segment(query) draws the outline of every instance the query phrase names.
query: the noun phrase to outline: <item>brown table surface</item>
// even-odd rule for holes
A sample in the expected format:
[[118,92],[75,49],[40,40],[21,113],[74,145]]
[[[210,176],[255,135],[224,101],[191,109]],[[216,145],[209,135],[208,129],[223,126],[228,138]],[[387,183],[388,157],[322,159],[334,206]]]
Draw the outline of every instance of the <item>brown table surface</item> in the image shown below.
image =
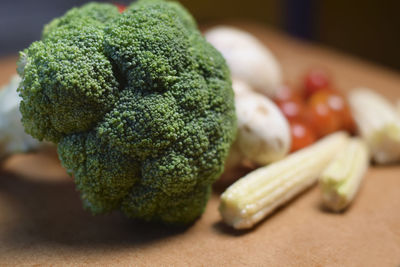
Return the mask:
[[[193,226],[186,229],[174,229],[130,221],[118,213],[94,217],[82,209],[79,197],[71,180],[60,165],[53,149],[35,154],[13,156],[2,163],[0,170],[0,265],[70,264],[74,265],[97,264],[109,265],[116,264],[142,266],[164,265],[193,266],[223,266],[227,265],[276,266],[400,266],[400,166],[374,167],[369,170],[357,199],[347,212],[338,215],[325,212],[321,209],[318,187],[313,188],[273,214],[250,232],[235,232],[222,224],[218,212],[218,194],[213,195],[204,214]],[[252,32],[271,48],[283,65],[284,74],[288,81],[297,81],[306,69],[312,66],[326,66],[331,70],[340,89],[345,90],[362,85],[374,88],[391,99],[400,98],[400,74],[332,51],[294,40],[260,26],[243,23],[239,25]],[[4,84],[15,71],[15,57],[0,61],[0,83]]]

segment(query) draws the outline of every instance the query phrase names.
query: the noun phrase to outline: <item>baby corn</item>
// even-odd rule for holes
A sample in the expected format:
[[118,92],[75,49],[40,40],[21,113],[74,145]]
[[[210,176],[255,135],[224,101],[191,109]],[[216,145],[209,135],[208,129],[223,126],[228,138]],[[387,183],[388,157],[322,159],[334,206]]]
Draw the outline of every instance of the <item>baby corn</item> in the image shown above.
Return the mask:
[[325,206],[334,211],[340,211],[346,208],[354,198],[360,186],[362,180],[369,165],[369,155],[366,143],[361,138],[352,138],[345,147],[335,158],[322,173],[319,181],[322,191],[322,198]]
[[227,224],[232,226],[237,229],[250,228],[269,214],[276,208],[283,204],[314,183],[322,171],[340,150],[341,151],[348,141],[348,135],[342,132],[338,132],[326,137],[314,144],[290,155],[284,159],[267,166],[258,169],[250,173],[229,187],[222,195],[219,209],[223,219]]
[[361,135],[366,141],[369,147],[372,156],[375,162],[382,164],[396,162],[400,160],[400,116],[392,105],[388,101],[378,94],[370,90],[361,88],[350,93],[349,96],[349,101],[356,124]]

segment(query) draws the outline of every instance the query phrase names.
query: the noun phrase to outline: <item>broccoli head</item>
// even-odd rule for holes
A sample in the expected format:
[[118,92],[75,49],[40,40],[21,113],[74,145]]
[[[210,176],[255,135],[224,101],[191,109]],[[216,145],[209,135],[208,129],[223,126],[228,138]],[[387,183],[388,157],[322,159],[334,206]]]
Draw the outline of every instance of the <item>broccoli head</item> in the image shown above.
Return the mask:
[[225,159],[236,132],[236,119],[229,70],[222,56],[203,38],[190,14],[178,3],[159,0],[142,0],[131,5],[121,15],[115,6],[109,4],[93,3],[69,10],[63,17],[55,19],[44,27],[42,40],[33,43],[21,53],[17,68],[22,80],[18,89],[22,98],[20,109],[23,116],[22,121],[27,132],[37,139],[51,141],[57,144],[60,160],[69,173],[73,175],[85,207],[96,214],[120,209],[129,217],[175,224],[190,223],[201,215],[209,197],[212,183],[222,174]]

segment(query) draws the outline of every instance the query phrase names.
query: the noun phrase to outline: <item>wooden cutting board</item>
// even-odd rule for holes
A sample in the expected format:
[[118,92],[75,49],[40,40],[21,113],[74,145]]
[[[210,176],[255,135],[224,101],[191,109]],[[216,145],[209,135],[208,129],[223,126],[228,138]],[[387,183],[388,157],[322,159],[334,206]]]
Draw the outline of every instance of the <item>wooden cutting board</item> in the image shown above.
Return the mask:
[[[218,194],[214,194],[203,216],[192,226],[185,229],[178,229],[129,221],[118,213],[94,217],[82,209],[78,193],[74,189],[73,182],[60,165],[54,149],[50,149],[34,154],[13,156],[0,164],[0,265],[108,265],[115,264],[139,266],[225,266],[240,265],[263,266],[400,266],[400,166],[374,167],[369,170],[357,199],[347,212],[340,214],[327,213],[321,208],[318,188],[312,188],[272,215],[251,231],[245,232],[233,231],[221,222],[218,212]],[[289,82],[298,83],[299,77],[311,66],[324,66],[330,69],[339,88],[344,91],[356,86],[367,86],[375,89],[391,99],[400,98],[400,74],[348,56],[294,40],[257,25],[241,23],[235,24],[252,32],[271,48],[283,65],[284,75]],[[0,60],[0,84],[6,83],[15,70],[16,57]]]

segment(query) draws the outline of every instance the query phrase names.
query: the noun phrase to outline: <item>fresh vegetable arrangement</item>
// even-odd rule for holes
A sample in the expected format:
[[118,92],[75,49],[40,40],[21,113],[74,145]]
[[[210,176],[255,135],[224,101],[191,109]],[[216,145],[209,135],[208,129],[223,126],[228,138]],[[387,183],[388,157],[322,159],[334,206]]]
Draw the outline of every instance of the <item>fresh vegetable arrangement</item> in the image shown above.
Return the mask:
[[129,217],[172,224],[186,224],[192,222],[201,215],[209,197],[212,183],[221,175],[228,152],[236,133],[236,117],[229,69],[220,53],[204,39],[191,15],[178,3],[159,0],[142,0],[134,3],[121,13],[116,6],[110,4],[92,3],[68,11],[64,16],[55,19],[44,27],[42,40],[33,43],[22,53],[17,67],[22,80],[18,90],[22,98],[20,109],[25,130],[38,140],[46,140],[56,143],[62,164],[75,179],[76,187],[80,191],[84,206],[95,214],[121,209]]
[[[236,97],[237,115],[239,119],[239,133],[241,117],[253,122],[251,132],[263,132],[272,131],[277,136],[286,136],[287,128],[277,127],[271,118],[261,118],[240,107],[242,103],[249,109],[256,107],[261,98],[271,98],[282,113],[274,115],[276,120],[285,117],[290,129],[291,136],[286,144],[290,143],[290,154],[264,163],[248,156],[243,158],[255,163],[255,169],[234,183],[221,195],[220,212],[224,222],[237,229],[250,228],[266,217],[278,207],[284,204],[298,194],[318,181],[321,189],[321,198],[326,208],[336,212],[345,210],[354,198],[358,191],[369,164],[371,155],[376,163],[391,163],[399,161],[400,146],[399,115],[389,103],[377,94],[363,90],[355,90],[348,97],[336,90],[329,73],[322,69],[312,69],[307,72],[300,86],[294,90],[291,86],[275,83],[274,89],[262,90],[240,72],[235,70],[258,68],[262,65],[269,66],[273,65],[278,66],[273,59],[260,56],[256,64],[251,66],[251,60],[245,64],[232,59],[240,58],[236,45],[231,45],[222,38],[227,34],[225,27],[218,27],[206,33],[207,38],[226,56],[234,78],[243,78],[242,82],[234,84]],[[233,147],[235,164],[240,164],[241,157],[237,156],[248,146],[239,134]],[[247,41],[248,35],[241,36],[230,27],[226,38],[239,44],[246,43],[239,40],[242,36]],[[246,102],[243,93],[248,91],[261,92],[257,99]],[[260,140],[260,135],[252,137],[254,143]],[[348,136],[356,133],[360,134],[361,138]],[[273,72],[264,69],[268,78]],[[243,46],[243,50],[250,49],[251,45]],[[242,131],[250,127],[243,127]],[[278,128],[280,134],[275,133]]]
[[319,181],[322,203],[333,211],[343,211],[349,206],[359,190],[371,158],[379,164],[400,162],[400,113],[385,99],[372,91],[364,89],[355,90],[347,96],[335,89],[330,73],[322,69],[310,69],[297,87],[284,85],[280,64],[270,51],[251,34],[233,27],[219,26],[206,31],[203,38],[191,16],[179,3],[160,0],[140,0],[127,7],[119,5],[92,3],[73,9],[45,26],[41,40],[33,43],[19,55],[18,76],[0,94],[0,135],[0,156],[18,151],[30,151],[40,143],[23,132],[22,128],[34,138],[55,143],[62,164],[73,177],[85,208],[95,214],[121,210],[129,217],[178,225],[191,223],[202,214],[210,195],[212,185],[221,175],[245,164],[254,169],[235,183],[236,178],[227,181],[232,184],[221,196],[220,212],[224,222],[237,229],[251,228],[285,203]]

